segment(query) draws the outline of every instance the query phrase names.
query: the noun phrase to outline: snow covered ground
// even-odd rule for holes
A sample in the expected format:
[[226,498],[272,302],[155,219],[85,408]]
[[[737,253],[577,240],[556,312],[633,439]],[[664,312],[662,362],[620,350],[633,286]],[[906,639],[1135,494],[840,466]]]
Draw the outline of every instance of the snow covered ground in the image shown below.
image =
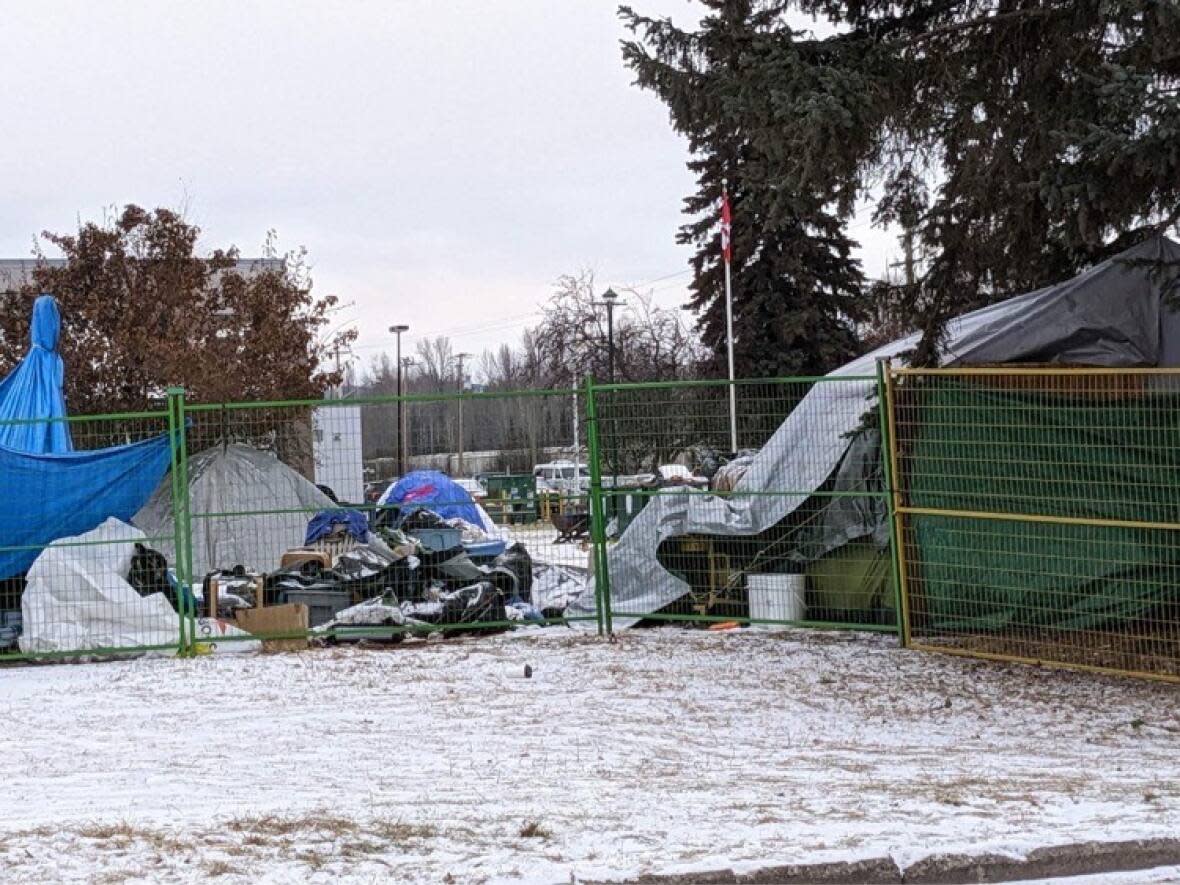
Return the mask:
[[1180,692],[1172,686],[970,661],[897,650],[889,638],[801,632],[630,631],[616,644],[553,627],[505,636],[409,643],[387,649],[340,648],[282,655],[243,655],[0,669],[0,752],[6,776],[0,799],[0,866],[7,881],[197,881],[216,874],[225,882],[358,880],[565,882],[733,866],[737,869],[893,853],[903,864],[943,849],[1018,852],[1038,845],[1180,833]]

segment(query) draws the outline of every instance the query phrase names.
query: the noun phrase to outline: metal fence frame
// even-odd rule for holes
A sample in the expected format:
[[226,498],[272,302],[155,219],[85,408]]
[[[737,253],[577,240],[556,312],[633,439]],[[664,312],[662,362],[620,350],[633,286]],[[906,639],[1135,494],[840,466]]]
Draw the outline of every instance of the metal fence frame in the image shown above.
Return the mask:
[[[889,417],[890,467],[893,483],[893,529],[902,595],[902,644],[915,649],[990,660],[1036,664],[1180,683],[1180,604],[1173,617],[1167,617],[1167,591],[1153,605],[1165,613],[1161,622],[1107,616],[1093,625],[1082,619],[1068,620],[1066,605],[1083,600],[1089,605],[1122,602],[1121,597],[1076,593],[1079,581],[1041,597],[1059,601],[1056,608],[1033,601],[1016,609],[1013,622],[996,631],[956,626],[953,618],[943,617],[951,626],[916,626],[913,611],[928,605],[936,592],[955,602],[987,598],[986,593],[1005,591],[994,565],[985,566],[987,552],[978,549],[971,564],[984,569],[979,585],[936,590],[924,588],[926,557],[942,554],[932,541],[924,553],[915,535],[918,520],[940,520],[980,526],[993,546],[997,537],[1016,538],[1016,527],[1038,527],[1047,534],[1032,536],[1021,549],[1034,564],[1040,556],[1048,562],[1042,569],[1005,563],[1005,569],[1028,577],[1018,591],[1033,594],[1029,581],[1058,577],[1049,564],[1065,555],[1052,545],[1081,545],[1070,533],[1085,531],[1095,543],[1093,559],[1080,558],[1083,578],[1104,578],[1103,568],[1122,562],[1109,556],[1109,550],[1144,543],[1106,532],[1155,532],[1170,536],[1180,531],[1180,515],[1169,520],[1102,517],[1084,514],[1111,503],[1091,490],[1099,488],[1100,478],[1067,474],[1064,458],[1036,470],[1037,458],[998,460],[996,471],[986,475],[995,490],[988,507],[915,505],[911,488],[916,476],[936,476],[934,465],[949,463],[915,455],[923,421],[917,399],[926,387],[971,379],[994,402],[1027,400],[1026,413],[1071,408],[1088,417],[1082,425],[1062,425],[1078,433],[1104,434],[1099,446],[1108,451],[1152,450],[1151,427],[1101,424],[1102,412],[1152,409],[1144,392],[1153,377],[1173,382],[1153,395],[1171,398],[1172,417],[1180,416],[1180,370],[1147,368],[992,367],[921,369],[886,367],[884,387]],[[1156,492],[1154,506],[1166,512],[1176,494],[1129,459],[1122,467],[1140,478],[1145,498]],[[1021,481],[1021,467],[1026,468],[1030,499],[1024,506],[1006,506],[1002,488]],[[968,485],[978,458],[961,458],[962,470],[949,478],[959,482],[961,500],[972,501]],[[1054,482],[1054,471],[1068,492],[1035,500],[1037,483]],[[1010,423],[999,422],[993,432],[1010,437],[1032,421],[1018,416]],[[1027,444],[1041,447],[1053,444],[1044,430]],[[938,413],[929,426],[962,426]],[[1175,569],[1165,557],[1146,561],[1156,569]],[[1153,503],[1143,499],[1134,512],[1148,512]],[[1171,644],[1171,654],[1142,650]],[[1116,661],[1115,665],[1087,662],[1086,657]],[[1136,631],[1151,628],[1161,632],[1140,636]],[[1014,526],[1011,535],[1002,535],[1003,524]],[[1051,626],[1042,626],[1051,616],[1060,618]],[[903,420],[919,428],[901,430]]]
[[[613,489],[607,479],[607,447],[616,444],[620,426],[611,412],[612,396],[650,397],[652,403],[672,410],[676,396],[689,396],[694,391],[713,391],[703,400],[709,407],[696,416],[706,423],[728,420],[727,399],[720,394],[730,386],[726,381],[666,382],[639,384],[598,384],[589,376],[580,387],[570,389],[428,394],[358,398],[226,403],[189,403],[182,388],[169,388],[164,409],[66,418],[72,427],[110,425],[106,435],[132,437],[134,428],[152,424],[166,425],[169,440],[172,501],[171,536],[176,547],[172,564],[181,585],[191,588],[199,576],[194,574],[194,521],[201,518],[189,498],[190,458],[201,419],[211,413],[250,415],[272,410],[453,402],[470,402],[531,397],[577,397],[583,419],[590,480],[586,502],[589,510],[589,563],[592,570],[594,611],[588,618],[600,634],[611,635],[619,618],[637,615],[622,608],[612,588],[611,553],[617,543],[607,535]],[[918,506],[909,498],[905,431],[898,387],[916,376],[1048,378],[1099,378],[1113,379],[1155,375],[1180,380],[1180,370],[1138,369],[995,368],[921,370],[898,368],[878,362],[876,374],[852,377],[753,379],[734,382],[739,397],[758,390],[801,390],[842,381],[872,385],[877,402],[864,404],[866,416],[876,409],[875,424],[881,440],[881,487],[850,493],[878,501],[886,509],[889,531],[889,567],[893,593],[894,623],[797,619],[771,622],[728,611],[719,614],[637,613],[654,620],[707,626],[721,621],[862,630],[896,634],[904,647],[998,660],[1048,664],[1180,682],[1180,676],[1120,667],[1111,667],[1055,659],[1053,655],[1018,654],[954,647],[934,640],[916,628],[911,615],[917,598],[914,571],[922,566],[907,543],[913,521],[938,515],[1056,525],[1117,526],[1180,532],[1180,521],[1111,520],[1047,513],[986,512],[981,509],[945,509]],[[176,643],[142,648],[98,648],[39,653],[0,653],[0,662],[40,659],[117,656],[152,650],[185,655],[200,653],[206,638],[200,635],[199,618],[190,594],[178,594]],[[791,489],[743,490],[735,494],[762,494],[823,499],[842,494],[821,488],[817,490]],[[388,636],[398,628],[353,628],[347,636]],[[784,404],[782,414],[766,414],[766,426],[781,424],[791,410]],[[515,622],[491,622],[479,626],[508,627]],[[302,638],[302,632],[264,638]],[[798,402],[793,394],[781,397],[781,403]],[[649,419],[658,424],[660,413],[653,408]],[[659,492],[640,490],[631,494],[651,496]],[[463,629],[442,624],[440,630]]]
[[[728,497],[773,496],[801,499],[817,499],[830,500],[841,497],[875,498],[885,506],[887,523],[892,533],[892,486],[890,475],[887,414],[882,407],[884,372],[879,365],[875,374],[850,376],[805,376],[762,379],[714,380],[597,384],[587,379],[588,419],[592,454],[592,497],[596,503],[595,548],[603,585],[604,631],[613,632],[615,619],[622,617],[647,621],[709,626],[733,622],[738,624],[852,630],[900,635],[898,623],[804,618],[776,619],[754,617],[736,612],[709,614],[630,612],[623,610],[612,592],[609,555],[613,542],[606,537],[606,502],[611,493],[603,484],[603,463],[611,457],[603,451],[610,448],[612,432],[609,400],[612,394],[657,394],[661,392],[714,391],[721,393],[736,388],[740,414],[743,404],[742,395],[753,388],[776,389],[792,392],[792,407],[770,416],[769,426],[777,429],[807,392],[816,385],[873,384],[875,404],[865,403],[862,418],[876,412],[875,429],[882,441],[878,449],[882,481],[880,489],[863,488],[852,492],[828,491],[821,489],[763,489],[708,493]],[[893,609],[900,613],[902,604],[898,574],[900,568],[891,538],[887,551]],[[720,395],[715,404],[717,426],[713,430],[728,436],[728,399]],[[629,493],[646,499],[662,493],[658,490]],[[746,540],[742,535],[725,535],[725,540]],[[662,415],[656,408],[650,418],[657,423]],[[762,450],[766,440],[762,440],[754,448]],[[671,404],[655,402],[655,406]]]

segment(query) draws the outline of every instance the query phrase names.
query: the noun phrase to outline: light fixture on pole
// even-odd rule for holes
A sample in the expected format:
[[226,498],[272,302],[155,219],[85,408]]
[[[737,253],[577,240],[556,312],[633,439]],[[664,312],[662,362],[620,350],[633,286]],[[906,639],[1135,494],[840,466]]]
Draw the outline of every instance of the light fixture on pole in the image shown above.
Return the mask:
[[[601,296],[602,301],[598,303],[607,308],[608,383],[615,383],[615,353],[613,327],[613,312],[620,300],[620,296],[610,287]],[[618,463],[617,450],[612,436],[609,453],[612,481],[612,487],[617,486]]]
[[609,287],[601,296],[602,300],[600,303],[606,307],[607,313],[608,361],[608,382],[613,384],[615,380],[615,357],[613,327],[613,312],[621,297]]

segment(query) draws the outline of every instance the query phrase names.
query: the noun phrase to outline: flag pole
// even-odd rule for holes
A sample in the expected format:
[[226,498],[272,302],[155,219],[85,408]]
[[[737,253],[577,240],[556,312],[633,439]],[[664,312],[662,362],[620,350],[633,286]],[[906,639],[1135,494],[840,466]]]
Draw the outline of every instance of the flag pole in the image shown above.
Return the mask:
[[732,220],[727,185],[723,180],[722,205],[722,248],[724,261],[728,372],[728,381],[731,453],[736,456],[738,450],[737,435],[736,397],[735,377],[731,268],[731,240]]

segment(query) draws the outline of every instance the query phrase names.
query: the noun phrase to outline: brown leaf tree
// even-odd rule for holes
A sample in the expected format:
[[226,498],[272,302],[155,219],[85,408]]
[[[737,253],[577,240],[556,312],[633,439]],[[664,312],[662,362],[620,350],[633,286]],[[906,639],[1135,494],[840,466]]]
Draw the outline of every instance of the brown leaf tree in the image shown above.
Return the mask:
[[[52,293],[60,303],[63,326],[60,348],[66,367],[66,397],[71,414],[92,414],[142,409],[159,401],[171,384],[185,387],[189,400],[207,402],[318,397],[341,379],[321,367],[328,343],[317,338],[336,297],[314,297],[304,251],[291,253],[242,272],[236,248],[216,249],[204,255],[198,253],[199,228],[171,209],[146,210],[131,204],[105,223],[84,222],[75,234],[42,233],[44,241],[62,253],[64,265],[38,265],[24,294]],[[0,300],[0,358],[6,371],[25,353],[32,297]],[[278,258],[272,233],[265,248],[269,258]]]

